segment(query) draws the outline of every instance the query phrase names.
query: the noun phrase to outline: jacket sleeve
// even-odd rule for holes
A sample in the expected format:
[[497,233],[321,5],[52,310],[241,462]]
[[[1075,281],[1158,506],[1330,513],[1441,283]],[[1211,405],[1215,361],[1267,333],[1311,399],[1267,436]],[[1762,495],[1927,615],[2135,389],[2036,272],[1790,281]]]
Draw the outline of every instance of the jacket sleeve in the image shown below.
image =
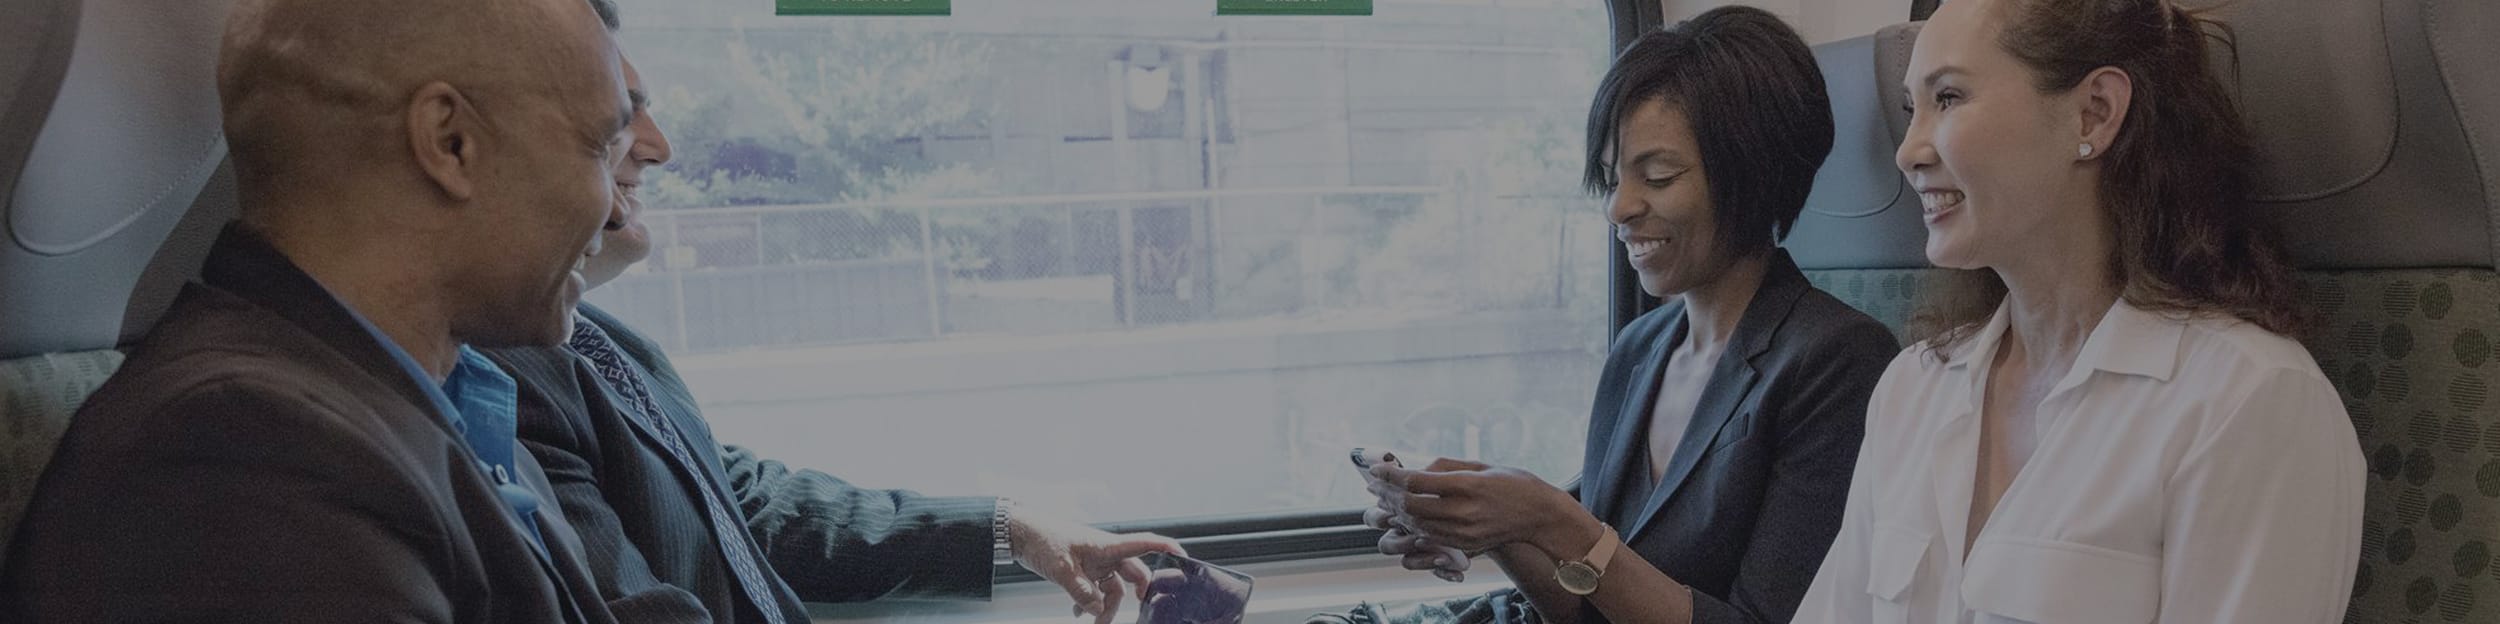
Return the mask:
[[[812,602],[851,602],[887,598],[988,598],[991,585],[991,525],[996,499],[925,497],[909,491],[863,489],[821,472],[796,470],[731,445],[718,450],[729,488],[755,542],[765,551],[769,564],[802,600]],[[622,349],[649,372],[655,393],[674,396],[690,406],[697,403],[659,344],[595,307],[584,305],[583,314],[606,330]]]
[[795,470],[743,448],[725,445],[720,451],[732,494],[748,523],[750,534],[765,550],[772,566],[803,600],[814,602],[851,602],[897,598],[989,598],[992,584],[992,525],[997,499],[985,497],[929,497],[905,490],[877,490],[857,487],[831,475],[811,470]]
[[1865,412],[1872,392],[1896,352],[1891,337],[1877,326],[1871,330],[1847,332],[1822,342],[1794,361],[1800,366],[1792,383],[1776,384],[1767,390],[1782,408],[1773,424],[1777,434],[1771,471],[1759,514],[1737,574],[1725,597],[1693,592],[1695,624],[1765,624],[1790,622],[1841,526],[1856,458],[1863,437]]

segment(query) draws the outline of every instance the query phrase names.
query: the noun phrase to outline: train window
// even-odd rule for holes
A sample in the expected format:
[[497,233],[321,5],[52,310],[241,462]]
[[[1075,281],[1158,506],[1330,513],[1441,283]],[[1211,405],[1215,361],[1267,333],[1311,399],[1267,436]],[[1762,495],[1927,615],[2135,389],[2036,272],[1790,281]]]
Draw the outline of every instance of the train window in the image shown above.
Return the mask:
[[652,258],[586,298],[665,344],[722,441],[864,484],[942,494],[997,494],[1094,522],[1352,507],[1367,498],[1344,453],[1362,443],[1520,466],[1559,482],[1575,474],[1607,330],[1607,235],[1601,204],[1578,189],[1583,114],[1608,53],[1606,4],[1576,0],[1381,0],[1374,16],[1357,18],[1215,17],[1212,0],[955,0],[951,18],[773,17],[770,4],[623,0],[623,42],[675,152],[643,185]]

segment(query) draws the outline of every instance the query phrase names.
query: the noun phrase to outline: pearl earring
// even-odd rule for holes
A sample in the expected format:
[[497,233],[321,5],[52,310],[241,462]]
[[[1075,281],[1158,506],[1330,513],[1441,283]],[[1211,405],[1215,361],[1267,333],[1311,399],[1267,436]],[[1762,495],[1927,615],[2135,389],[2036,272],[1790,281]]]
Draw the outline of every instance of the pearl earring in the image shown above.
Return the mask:
[[2079,144],[2078,151],[2079,158],[2089,158],[2093,152],[2093,145],[2087,142]]

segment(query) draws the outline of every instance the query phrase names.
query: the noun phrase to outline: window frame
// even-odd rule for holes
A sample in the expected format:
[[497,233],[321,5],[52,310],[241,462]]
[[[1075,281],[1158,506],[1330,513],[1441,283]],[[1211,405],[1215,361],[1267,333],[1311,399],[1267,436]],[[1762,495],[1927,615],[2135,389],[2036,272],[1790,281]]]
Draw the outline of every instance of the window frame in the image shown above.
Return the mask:
[[[1197,558],[1223,565],[1302,560],[1376,552],[1379,532],[1362,524],[1363,507],[1331,509],[1306,509],[1097,523],[1093,526],[1112,533],[1154,533],[1175,538]],[[1663,301],[1642,291],[1621,245],[1609,245],[1608,277],[1610,338],[1638,317],[1661,306]],[[1643,32],[1665,26],[1665,4],[1655,0],[1607,0],[1612,50],[1620,51]],[[1039,577],[1015,563],[996,564],[994,578],[1000,584],[1040,581]],[[1910,0],[1912,19],[1923,19],[1935,6],[1938,0]]]
[[[1195,557],[1223,565],[1300,560],[1376,552],[1379,531],[1362,525],[1363,507],[1339,509],[1295,510],[1099,523],[1094,526],[1113,533],[1151,532],[1175,538]],[[1621,245],[1609,245],[1609,340],[1631,322],[1664,304],[1661,299],[1644,293]],[[1606,0],[1611,28],[1611,47],[1619,52],[1642,33],[1666,25],[1665,4],[1656,0]],[[1041,579],[1014,563],[997,565],[996,576],[999,583],[1029,582]],[[1923,21],[1941,0],[1909,0],[1909,18]]]
[[[1152,532],[1174,538],[1195,557],[1222,565],[1310,559],[1376,552],[1380,532],[1362,524],[1363,507],[1332,509],[1307,509],[1099,523],[1093,526],[1114,533]],[[1610,338],[1638,316],[1660,306],[1660,300],[1643,293],[1620,245],[1609,245]],[[1612,49],[1619,51],[1642,32],[1664,25],[1663,5],[1655,0],[1607,0]],[[1000,563],[993,572],[998,583],[1034,582],[1040,578],[1014,563]]]
[[[1376,552],[1380,532],[1362,524],[1363,507],[1336,509],[1311,509],[1277,512],[1260,512],[1099,523],[1095,527],[1114,533],[1153,533],[1175,538],[1193,557],[1226,566],[1277,561],[1310,559]],[[1039,577],[1015,563],[999,563],[993,573],[998,583],[1040,581]]]

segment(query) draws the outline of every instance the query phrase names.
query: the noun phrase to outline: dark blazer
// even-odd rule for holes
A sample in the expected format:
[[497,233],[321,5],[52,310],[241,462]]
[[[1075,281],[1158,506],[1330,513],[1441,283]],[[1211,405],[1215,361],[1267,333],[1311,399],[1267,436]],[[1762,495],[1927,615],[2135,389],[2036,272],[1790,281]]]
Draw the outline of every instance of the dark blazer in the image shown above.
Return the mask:
[[[891,598],[987,598],[992,583],[992,498],[928,497],[906,491],[862,489],[820,472],[792,470],[743,449],[718,446],[688,390],[658,346],[597,308],[584,304],[582,315],[608,332],[624,352],[652,374],[645,381],[657,403],[696,454],[697,467],[675,461],[653,429],[579,357],[562,348],[493,350],[486,353],[515,376],[521,387],[520,430],[524,445],[546,465],[559,499],[584,540],[603,595],[621,621],[685,620],[709,612],[719,621],[760,622],[760,609],[777,609],[797,623],[806,621],[801,601],[841,602]],[[698,471],[724,484],[764,562],[780,577],[773,596],[746,596],[731,573],[712,532],[695,478]]]
[[1630,525],[1617,527],[1634,552],[1693,590],[1696,623],[1778,623],[1790,620],[1837,531],[1863,431],[1863,417],[1872,389],[1900,347],[1884,325],[1810,285],[1784,250],[1776,254],[1715,369],[1660,483],[1646,500],[1627,500],[1635,479],[1646,479],[1643,446],[1664,367],[1686,332],[1686,317],[1680,301],[1638,317],[1618,335],[1601,378],[1589,428],[1580,494],[1584,505],[1601,520],[1632,517]]
[[[201,283],[187,284],[164,318],[131,350],[127,363],[77,412],[35,492],[0,581],[0,622],[611,622],[580,563],[577,542],[553,505],[543,506],[536,523],[545,532],[553,563],[541,560],[462,440],[412,377],[326,290],[246,228],[229,225],[210,253]],[[518,466],[523,482],[548,492],[540,469],[523,454]]]

